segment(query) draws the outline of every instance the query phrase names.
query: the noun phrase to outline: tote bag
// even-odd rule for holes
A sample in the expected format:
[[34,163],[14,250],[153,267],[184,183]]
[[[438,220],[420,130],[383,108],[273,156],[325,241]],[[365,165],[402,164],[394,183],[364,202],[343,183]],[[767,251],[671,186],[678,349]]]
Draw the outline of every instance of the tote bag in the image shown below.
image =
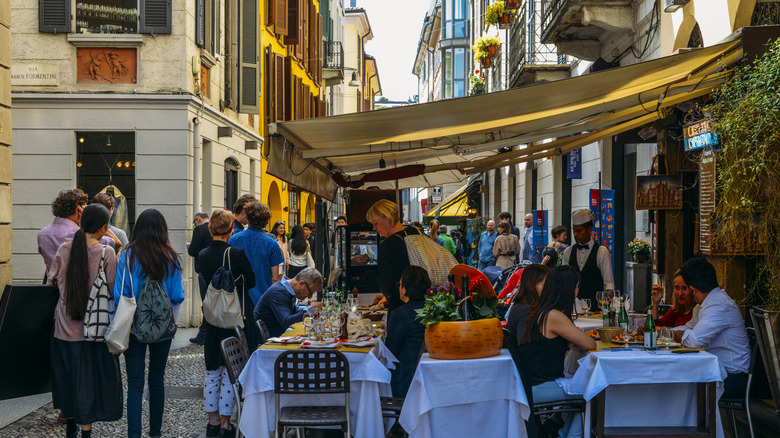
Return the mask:
[[112,319],[115,309],[115,305],[113,291],[108,292],[108,285],[104,268],[106,246],[103,245],[98,273],[93,283],[91,288],[84,319],[84,337],[86,341],[93,342],[105,342],[105,336]]
[[[435,242],[429,237],[422,234],[408,235],[405,230],[403,239],[405,244],[410,264],[413,266],[418,266],[424,269],[428,272],[433,287],[446,285],[448,281],[449,270],[458,263],[451,253]],[[400,235],[395,234],[400,238]]]
[[[244,328],[243,314],[236,288],[236,280],[232,272],[232,268],[230,264],[229,247],[223,255],[223,265],[217,269],[208,288],[203,303],[203,307],[204,317],[208,323],[220,328],[229,329],[236,327]],[[227,258],[227,268],[224,266]]]
[[[134,318],[137,305],[133,294],[132,279],[130,275],[130,297],[125,296],[123,292],[124,286],[124,276],[121,288],[120,297],[116,312],[113,319],[106,332],[105,341],[109,350],[113,354],[120,354],[127,350],[129,346],[129,337]],[[124,274],[128,276],[127,269],[127,265],[125,265]]]

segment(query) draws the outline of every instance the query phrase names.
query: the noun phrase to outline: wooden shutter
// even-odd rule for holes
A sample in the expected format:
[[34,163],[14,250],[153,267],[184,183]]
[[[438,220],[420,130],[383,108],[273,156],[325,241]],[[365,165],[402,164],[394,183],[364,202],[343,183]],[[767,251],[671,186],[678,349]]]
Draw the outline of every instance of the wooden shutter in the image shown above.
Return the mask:
[[239,0],[239,43],[238,47],[239,69],[239,88],[237,112],[247,114],[259,114],[260,57],[257,25],[258,9],[258,0]]
[[316,80],[318,84],[322,84],[323,52],[323,45],[322,16],[317,13],[316,37],[315,42],[315,49],[316,53],[315,62],[315,66]]
[[316,30],[317,22],[317,15],[316,9],[312,3],[309,8],[308,32],[307,41],[307,69],[312,77],[316,80],[314,65],[317,57],[315,44],[317,40]]
[[291,57],[284,57],[284,75],[285,79],[284,88],[284,120],[293,120],[294,116],[293,109],[294,90],[295,84],[294,78],[292,74],[292,64],[293,62]]
[[303,119],[304,114],[303,107],[303,94],[304,96],[302,79],[296,75],[294,79],[295,85],[295,109],[294,107],[295,115],[295,120]]
[[282,121],[286,120],[286,89],[285,85],[287,78],[285,75],[285,57],[274,54],[274,66],[275,94],[274,98],[275,100],[275,121]]
[[274,63],[275,59],[272,45],[269,45],[265,54],[265,89],[266,90],[265,97],[266,119],[267,123],[272,123],[276,121],[276,113],[275,106],[276,102],[275,85],[275,65]]
[[273,20],[272,22],[276,35],[288,35],[288,0],[268,0],[272,4],[273,14]]
[[319,117],[323,117],[327,116],[327,102],[324,100],[319,100],[318,103],[318,112],[317,116]]
[[297,44],[300,38],[300,34],[299,21],[300,17],[299,12],[299,3],[303,0],[288,0],[287,28],[287,32],[285,40],[285,44],[289,46]]
[[195,5],[196,9],[195,14],[195,42],[198,47],[204,47],[204,43],[206,30],[205,4],[205,0],[195,0]]
[[295,47],[295,55],[298,60],[303,60],[305,44],[306,44],[306,33],[307,29],[306,24],[306,16],[308,12],[307,0],[299,0],[298,7],[298,40]]
[[171,0],[140,0],[140,28],[139,32],[145,34],[171,34]]
[[213,26],[214,31],[213,36],[214,41],[213,54],[217,55],[221,54],[222,25],[221,2],[220,0],[213,0],[214,19]]
[[39,32],[52,33],[66,33],[71,32],[71,0],[39,0]]

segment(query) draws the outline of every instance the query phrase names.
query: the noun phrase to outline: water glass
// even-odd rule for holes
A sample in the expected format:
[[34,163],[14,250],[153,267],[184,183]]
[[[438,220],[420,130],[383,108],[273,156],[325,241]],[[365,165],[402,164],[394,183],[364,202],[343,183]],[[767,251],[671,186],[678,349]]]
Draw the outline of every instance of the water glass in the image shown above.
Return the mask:
[[591,309],[591,301],[589,298],[585,298],[580,300],[581,309],[583,314],[586,315],[588,314],[590,309]]
[[628,342],[633,338],[633,334],[631,333],[631,329],[628,327],[621,327],[620,334],[620,338],[625,342],[624,347],[625,348],[629,348],[629,346]]
[[304,330],[305,328],[304,335],[307,337],[311,336],[313,324],[314,324],[314,312],[310,309],[305,312],[303,320]]
[[351,313],[357,313],[358,305],[358,301],[357,297],[356,297],[351,296],[347,298],[347,305]]
[[664,346],[666,347],[665,350],[670,350],[670,345],[673,341],[673,332],[672,328],[666,327],[661,327],[659,334],[659,339]]

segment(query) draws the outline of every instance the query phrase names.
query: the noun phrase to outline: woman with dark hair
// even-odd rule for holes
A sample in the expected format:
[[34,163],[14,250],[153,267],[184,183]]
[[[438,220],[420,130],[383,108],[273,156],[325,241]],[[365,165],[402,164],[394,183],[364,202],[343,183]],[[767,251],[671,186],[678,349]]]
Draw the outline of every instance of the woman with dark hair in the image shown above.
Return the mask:
[[[258,344],[251,300],[247,290],[255,285],[255,277],[249,260],[244,251],[238,248],[230,248],[227,242],[231,236],[233,225],[233,215],[227,210],[214,210],[209,222],[209,229],[213,240],[207,248],[201,250],[195,262],[196,270],[202,274],[206,284],[210,284],[217,270],[221,267],[229,268],[236,281],[235,288],[244,320],[244,331],[247,343],[252,349]],[[204,388],[204,408],[209,417],[205,437],[212,438],[218,437],[231,438],[235,436],[235,426],[229,422],[234,410],[234,395],[221,353],[221,341],[235,335],[234,329],[219,328],[209,324],[205,330],[204,353],[206,372]]]
[[[139,215],[131,234],[130,241],[126,249],[120,256],[117,269],[117,280],[114,286],[114,295],[117,303],[121,294],[131,294],[137,298],[146,281],[159,281],[173,306],[173,314],[177,314],[178,306],[184,299],[179,256],[169,242],[167,223],[162,213],[155,209],[147,209]],[[127,405],[128,437],[133,438],[141,438],[142,397],[145,377],[145,360],[147,348],[149,352],[149,369],[147,377],[149,390],[149,437],[159,437],[161,433],[164,404],[164,378],[171,339],[150,343],[142,343],[131,333],[129,347],[125,354],[128,384]]]
[[536,264],[531,264],[523,269],[521,275],[520,280],[511,299],[511,304],[506,317],[507,322],[506,326],[518,342],[518,346],[523,335],[526,326],[526,322],[532,311],[536,307],[542,292],[545,282],[550,270],[547,266]]
[[404,397],[407,393],[416,369],[418,355],[425,336],[425,326],[417,320],[417,310],[423,307],[427,291],[431,286],[431,281],[427,273],[423,268],[416,266],[409,266],[402,272],[399,284],[400,299],[405,303],[389,314],[388,327],[386,345],[399,361],[392,373],[391,382],[391,388],[394,397]]
[[274,237],[278,244],[283,255],[284,259],[284,264],[280,266],[279,275],[285,275],[289,267],[289,261],[288,242],[285,230],[285,223],[282,221],[277,221],[273,226],[269,234]]
[[310,245],[305,235],[304,227],[296,224],[292,229],[290,242],[289,243],[289,249],[290,267],[288,268],[287,275],[288,278],[293,278],[301,271],[307,267],[308,258],[311,257],[311,250]]
[[92,204],[85,207],[81,215],[80,227],[74,235],[72,241],[61,244],[56,252],[47,275],[49,284],[56,284],[59,290],[59,297],[55,310],[54,338],[51,345],[52,383],[52,395],[54,406],[60,409],[67,420],[66,438],[77,438],[80,424],[82,438],[91,437],[91,424],[96,421],[115,421],[122,417],[122,390],[118,356],[112,355],[104,342],[87,342],[84,336],[84,320],[92,286],[102,269],[109,290],[113,290],[116,271],[116,257],[112,248],[98,242],[107,233],[110,216],[109,210],[99,204]]
[[[574,349],[591,350],[596,348],[595,341],[572,323],[571,316],[579,287],[579,276],[575,268],[567,265],[553,268],[547,277],[537,307],[528,318],[521,340],[519,355],[525,376],[530,377],[533,387],[533,402],[542,402],[581,397],[567,395],[555,380],[563,376],[564,361],[569,345]],[[559,437],[581,437],[583,432],[580,414],[569,414],[564,426],[559,432]]]
[[520,254],[521,248],[521,244],[517,236],[511,233],[511,226],[509,222],[500,222],[498,226],[500,234],[495,240],[493,248],[493,254],[496,259],[496,266],[505,269],[513,265],[516,255]]
[[234,235],[229,239],[228,244],[232,247],[242,249],[246,254],[251,264],[256,280],[256,285],[248,290],[254,307],[258,304],[262,295],[271,285],[282,277],[279,273],[279,266],[285,262],[281,250],[275,239],[264,231],[271,217],[271,212],[267,205],[254,201],[243,207],[249,226],[245,231]]

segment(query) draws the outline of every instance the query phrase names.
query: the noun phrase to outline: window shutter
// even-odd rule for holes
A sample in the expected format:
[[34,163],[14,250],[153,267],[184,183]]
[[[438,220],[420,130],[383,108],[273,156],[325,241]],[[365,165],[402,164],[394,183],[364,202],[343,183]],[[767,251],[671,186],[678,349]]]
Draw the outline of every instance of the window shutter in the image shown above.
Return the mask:
[[284,66],[284,84],[283,82],[284,90],[284,120],[293,120],[293,104],[294,92],[293,90],[295,85],[292,73],[292,59],[289,57],[285,57],[283,62]]
[[213,0],[214,8],[214,24],[213,22],[214,30],[214,43],[213,54],[217,55],[221,54],[222,25],[221,4],[221,0]]
[[298,60],[303,60],[305,44],[306,44],[306,16],[308,9],[306,5],[306,0],[298,0],[298,40],[295,47],[295,55]]
[[315,64],[316,80],[318,84],[322,84],[322,77],[323,55],[322,57],[323,49],[323,45],[322,16],[319,14],[317,14],[317,23],[316,30],[315,49],[316,55],[315,60]]
[[303,88],[302,79],[296,76],[294,80],[295,82],[295,109],[294,107],[295,115],[295,120],[299,120],[303,118],[304,113],[303,108]]
[[39,0],[39,32],[52,33],[66,33],[71,32],[71,0]]
[[299,10],[299,2],[302,0],[288,0],[288,8],[287,32],[285,40],[285,44],[289,46],[298,44],[300,37],[300,30],[299,21],[300,17]]
[[285,120],[285,84],[286,76],[285,78],[284,58],[283,56],[274,54],[274,71],[275,91],[274,95],[275,103],[275,115],[274,120],[277,122]]
[[272,123],[276,121],[276,114],[275,105],[276,101],[275,86],[275,59],[272,47],[270,44],[266,50],[265,73],[265,87],[266,91],[265,100],[266,115],[267,123]]
[[239,91],[237,112],[245,114],[259,114],[260,55],[257,30],[258,0],[240,0],[239,7],[239,34],[240,38],[238,50],[239,58]]
[[316,26],[317,22],[316,18],[317,14],[316,9],[313,4],[309,6],[308,28],[307,47],[306,49],[308,53],[307,60],[307,69],[312,77],[316,80],[314,65],[316,60],[316,52],[315,45],[317,40],[316,35]]
[[[274,30],[277,35],[288,35],[288,0],[270,0],[273,5],[273,20]],[[296,0],[289,0],[292,1]]]
[[327,116],[327,102],[324,100],[318,100],[318,112],[317,117],[323,117]]
[[195,41],[196,45],[200,47],[204,47],[205,29],[206,28],[205,21],[205,0],[195,0]]
[[147,34],[171,34],[171,0],[140,0],[140,33]]

